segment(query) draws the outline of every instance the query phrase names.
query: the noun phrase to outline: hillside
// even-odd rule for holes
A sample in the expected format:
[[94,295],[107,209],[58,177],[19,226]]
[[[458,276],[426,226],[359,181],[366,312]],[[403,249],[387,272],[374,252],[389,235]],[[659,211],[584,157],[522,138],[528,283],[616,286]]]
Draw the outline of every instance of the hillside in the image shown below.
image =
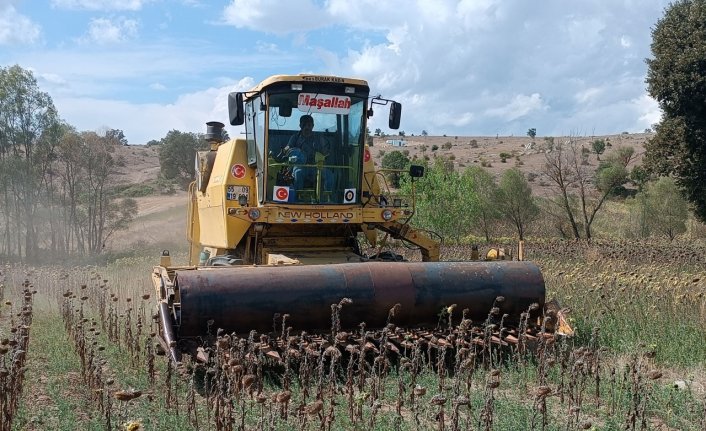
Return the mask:
[[[389,139],[399,139],[398,135],[386,137],[374,137],[374,145],[371,151],[374,160],[379,165],[385,152],[397,150],[408,151],[408,157],[423,159],[426,154],[431,160],[434,156],[452,158],[456,169],[461,170],[474,165],[483,166],[498,179],[506,169],[516,167],[523,171],[530,181],[534,194],[543,195],[549,192],[549,185],[541,175],[545,161],[544,153],[541,147],[545,141],[544,137],[536,137],[531,147],[532,140],[528,137],[501,136],[495,137],[435,136],[408,136],[404,138],[407,143],[406,147],[393,147],[385,142]],[[621,146],[630,146],[634,148],[636,157],[631,163],[630,167],[640,164],[643,158],[645,142],[652,134],[626,134],[573,138],[590,149],[592,141],[603,138],[609,144],[602,158]],[[588,159],[589,167],[597,168],[599,162],[596,155],[591,153]],[[502,163],[500,153],[507,153],[513,156]],[[569,137],[554,137],[555,142],[565,142]],[[434,145],[438,146],[437,151],[431,151]],[[450,142],[450,149],[444,149],[444,144],[447,148]]]
[[[379,166],[385,152],[399,150],[407,153],[410,158],[439,157],[452,158],[456,169],[462,170],[469,166],[482,165],[498,179],[506,169],[517,167],[527,175],[535,194],[541,196],[551,195],[550,186],[541,175],[545,158],[541,145],[545,137],[534,138],[535,145],[530,148],[531,139],[527,137],[501,136],[496,137],[470,136],[408,136],[404,138],[408,145],[404,147],[394,147],[384,142],[388,139],[399,139],[395,136],[383,137],[374,137],[374,144],[371,150],[372,157]],[[108,249],[117,250],[152,245],[185,247],[187,193],[181,191],[171,195],[154,194],[150,196],[134,198],[138,204],[138,213],[128,232],[117,232],[109,243]],[[156,180],[159,174],[158,147],[124,146],[116,149],[116,156],[120,162],[116,184],[143,184]],[[610,143],[603,157],[621,146],[633,146],[636,156],[633,166],[641,162],[644,151],[644,144],[650,134],[623,134],[577,138],[589,148],[594,139],[603,139]],[[595,154],[591,154],[588,159],[589,166],[595,168],[599,163]],[[505,163],[501,162],[500,153],[507,153],[512,155]],[[568,137],[555,137],[555,142],[564,142]],[[437,151],[431,151],[434,145],[438,146]]]

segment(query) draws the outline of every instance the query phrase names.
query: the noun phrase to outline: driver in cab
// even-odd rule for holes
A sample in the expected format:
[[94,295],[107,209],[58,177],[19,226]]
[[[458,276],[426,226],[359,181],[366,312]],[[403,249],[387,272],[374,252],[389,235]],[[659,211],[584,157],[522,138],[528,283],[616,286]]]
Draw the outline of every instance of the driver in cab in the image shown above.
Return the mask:
[[[303,189],[306,183],[310,183],[315,184],[317,179],[317,168],[313,166],[320,162],[326,164],[326,158],[330,153],[330,148],[324,137],[313,132],[314,124],[314,118],[310,115],[303,115],[300,119],[299,125],[301,130],[291,137],[283,152],[289,156],[289,161],[297,165],[313,165],[311,166],[295,166],[292,171],[294,179],[293,187],[298,190]],[[323,168],[321,173],[324,190],[328,191],[332,191],[333,176],[330,169]]]

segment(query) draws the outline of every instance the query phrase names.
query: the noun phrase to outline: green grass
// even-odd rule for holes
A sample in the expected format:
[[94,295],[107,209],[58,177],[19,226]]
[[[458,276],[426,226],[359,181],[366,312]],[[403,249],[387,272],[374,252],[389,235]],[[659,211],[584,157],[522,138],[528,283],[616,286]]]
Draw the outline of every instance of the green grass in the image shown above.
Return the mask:
[[[95,412],[89,402],[87,389],[80,384],[80,362],[64,334],[59,314],[47,312],[34,317],[30,335],[29,356],[25,387],[25,396],[28,401],[32,398],[43,407],[39,408],[33,403],[24,403],[19,410],[13,429],[20,430],[28,428],[54,430],[75,430],[77,422],[81,424],[81,429],[92,430],[100,430],[104,429],[100,419],[95,417]],[[78,416],[83,413],[83,417]]]

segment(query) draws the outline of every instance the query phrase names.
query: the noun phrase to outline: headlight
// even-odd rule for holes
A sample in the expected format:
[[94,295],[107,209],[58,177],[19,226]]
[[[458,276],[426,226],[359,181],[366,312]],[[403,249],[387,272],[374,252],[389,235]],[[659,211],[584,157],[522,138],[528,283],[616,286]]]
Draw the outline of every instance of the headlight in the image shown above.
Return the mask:
[[387,221],[391,220],[393,216],[393,212],[391,210],[387,209],[385,210],[383,210],[381,214],[383,219],[383,220]]
[[256,208],[251,208],[248,213],[249,217],[253,220],[257,220],[261,215],[261,214],[260,210]]

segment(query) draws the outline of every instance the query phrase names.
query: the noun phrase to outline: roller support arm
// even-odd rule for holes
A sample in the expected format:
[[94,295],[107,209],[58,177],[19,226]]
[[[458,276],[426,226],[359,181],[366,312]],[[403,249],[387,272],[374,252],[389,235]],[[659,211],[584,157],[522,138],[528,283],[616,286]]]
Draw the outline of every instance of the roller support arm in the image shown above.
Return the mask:
[[440,258],[440,246],[438,242],[430,238],[423,232],[410,226],[410,225],[397,222],[386,222],[372,225],[379,229],[390,234],[393,238],[403,240],[419,247],[422,255],[423,262],[437,262]]

